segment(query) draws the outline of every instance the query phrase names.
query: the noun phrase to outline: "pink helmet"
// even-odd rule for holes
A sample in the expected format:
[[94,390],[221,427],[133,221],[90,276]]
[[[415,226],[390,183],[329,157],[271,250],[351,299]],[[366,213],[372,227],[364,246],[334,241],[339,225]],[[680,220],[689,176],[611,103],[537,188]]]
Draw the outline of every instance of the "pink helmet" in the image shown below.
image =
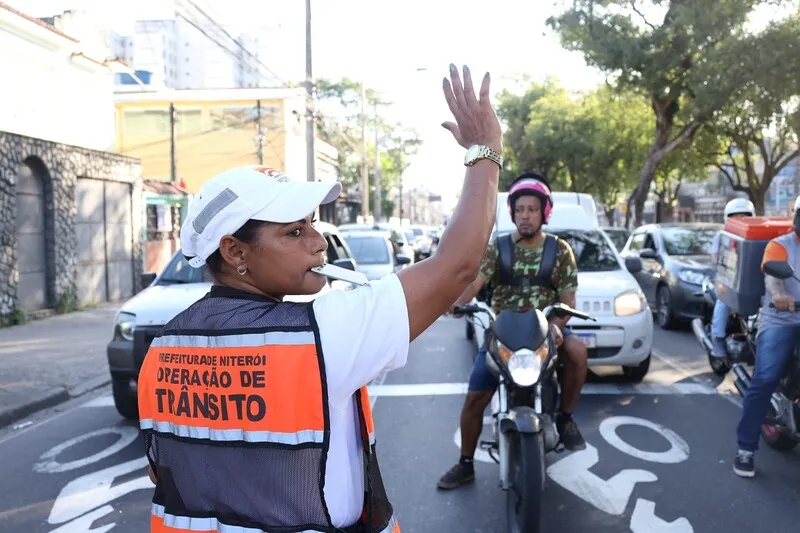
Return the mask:
[[542,223],[547,224],[553,205],[550,188],[540,180],[533,178],[522,178],[513,183],[509,191],[508,200],[507,200],[512,220],[514,219],[513,206],[515,199],[526,193],[534,195],[541,198],[543,207],[543,216]]

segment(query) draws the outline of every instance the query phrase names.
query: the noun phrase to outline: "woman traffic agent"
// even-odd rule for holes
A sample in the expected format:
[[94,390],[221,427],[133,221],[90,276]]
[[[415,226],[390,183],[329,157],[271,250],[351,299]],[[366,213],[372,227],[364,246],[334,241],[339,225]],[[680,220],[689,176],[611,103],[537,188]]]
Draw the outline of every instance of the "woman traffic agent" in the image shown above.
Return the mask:
[[327,280],[311,269],[323,265],[327,242],[314,228],[312,214],[319,205],[336,200],[340,184],[291,181],[277,170],[260,167],[236,168],[209,179],[192,203],[181,233],[182,251],[194,268],[206,265],[216,282],[208,294],[171,320],[152,343],[139,376],[139,412],[155,489],[150,522],[152,532],[356,532],[371,533],[400,531],[383,486],[375,454],[373,426],[366,384],[383,372],[405,366],[409,344],[446,311],[475,277],[494,221],[502,146],[501,128],[489,99],[489,75],[484,76],[478,98],[466,66],[463,81],[453,64],[443,92],[456,121],[442,124],[467,151],[467,168],[460,200],[434,257],[352,291],[332,291],[308,303],[284,302],[284,296],[319,293]]

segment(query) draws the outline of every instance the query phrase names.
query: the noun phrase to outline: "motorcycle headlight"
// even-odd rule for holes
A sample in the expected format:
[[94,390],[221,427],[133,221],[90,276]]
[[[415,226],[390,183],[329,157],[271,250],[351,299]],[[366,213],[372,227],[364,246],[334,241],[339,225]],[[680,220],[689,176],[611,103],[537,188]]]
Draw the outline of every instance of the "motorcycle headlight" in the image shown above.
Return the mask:
[[642,312],[646,306],[645,297],[641,290],[631,290],[619,294],[615,299],[614,303],[615,315],[618,316],[630,316]]
[[679,279],[687,283],[697,285],[701,285],[706,277],[703,273],[691,270],[681,270],[678,275]]
[[130,341],[134,341],[135,319],[135,314],[120,312],[117,316],[115,324],[115,337],[124,339]]
[[540,377],[543,363],[547,356],[549,347],[548,342],[544,342],[537,350],[523,349],[518,350],[512,353],[507,363],[509,372],[514,382],[521,387],[527,387],[536,383]]

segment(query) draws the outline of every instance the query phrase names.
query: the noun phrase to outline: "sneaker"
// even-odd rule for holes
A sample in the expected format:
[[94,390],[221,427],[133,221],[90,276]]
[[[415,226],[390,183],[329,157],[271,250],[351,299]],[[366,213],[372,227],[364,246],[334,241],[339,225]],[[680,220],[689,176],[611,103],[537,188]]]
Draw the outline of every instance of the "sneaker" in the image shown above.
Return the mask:
[[715,337],[712,342],[712,356],[720,358],[726,357],[727,353],[726,346],[725,347],[724,339]]
[[734,461],[733,468],[735,474],[741,477],[747,477],[749,478],[754,477],[755,472],[754,465],[754,453],[750,451],[738,450]]
[[556,427],[560,437],[560,441],[567,450],[574,451],[582,450],[586,448],[586,443],[575,422],[570,418],[569,420],[557,422]]
[[441,477],[437,485],[439,489],[449,490],[454,489],[467,484],[473,482],[475,478],[474,471],[474,465],[466,465],[460,462],[455,465],[446,473]]

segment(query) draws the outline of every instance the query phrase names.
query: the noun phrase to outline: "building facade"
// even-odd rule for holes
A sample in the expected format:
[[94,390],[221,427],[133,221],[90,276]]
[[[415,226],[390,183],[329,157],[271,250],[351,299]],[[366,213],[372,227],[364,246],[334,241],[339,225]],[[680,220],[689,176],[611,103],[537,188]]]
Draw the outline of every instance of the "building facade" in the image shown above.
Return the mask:
[[[301,89],[255,89],[149,91],[117,91],[116,97],[117,131],[116,152],[141,159],[144,179],[183,183],[188,194],[195,194],[209,178],[225,170],[238,166],[261,164],[283,170],[292,179],[304,181],[307,176],[305,129],[305,91]],[[337,150],[320,139],[315,140],[316,161],[315,176],[318,181],[338,181]]]
[[11,75],[4,79],[4,97],[14,104],[0,107],[0,199],[0,208],[5,216],[0,219],[0,319],[52,309],[68,310],[80,305],[127,298],[139,290],[141,269],[140,218],[133,215],[141,210],[141,172],[138,160],[106,152],[114,144],[113,79],[116,62],[99,47],[94,35],[65,33],[69,27],[86,32],[76,14],[40,20],[0,3],[0,70]]

